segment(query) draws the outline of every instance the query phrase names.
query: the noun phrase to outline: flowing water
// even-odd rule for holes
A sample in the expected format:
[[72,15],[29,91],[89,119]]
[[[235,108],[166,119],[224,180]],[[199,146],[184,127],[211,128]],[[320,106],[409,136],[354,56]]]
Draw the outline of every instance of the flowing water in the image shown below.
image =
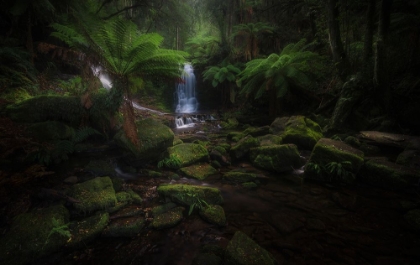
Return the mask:
[[197,112],[199,104],[196,98],[196,93],[195,89],[196,81],[192,65],[187,63],[184,66],[183,72],[181,77],[182,81],[176,87],[175,98],[176,104],[175,113],[192,113]]

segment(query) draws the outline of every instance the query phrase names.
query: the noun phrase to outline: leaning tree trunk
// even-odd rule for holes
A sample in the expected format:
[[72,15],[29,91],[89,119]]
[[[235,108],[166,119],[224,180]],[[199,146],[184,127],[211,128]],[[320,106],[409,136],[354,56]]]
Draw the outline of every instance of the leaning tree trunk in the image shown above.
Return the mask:
[[329,0],[327,8],[328,14],[329,39],[332,53],[334,62],[336,66],[339,76],[342,80],[346,80],[349,65],[347,56],[342,43],[339,24],[339,10],[337,4],[337,0]]
[[392,4],[392,0],[382,0],[380,8],[380,13],[378,29],[378,39],[376,43],[376,53],[374,69],[374,83],[377,97],[381,99],[381,103],[386,110],[389,110],[391,97],[391,94],[389,82],[389,76],[387,64],[387,50],[388,40],[390,21],[390,17]]

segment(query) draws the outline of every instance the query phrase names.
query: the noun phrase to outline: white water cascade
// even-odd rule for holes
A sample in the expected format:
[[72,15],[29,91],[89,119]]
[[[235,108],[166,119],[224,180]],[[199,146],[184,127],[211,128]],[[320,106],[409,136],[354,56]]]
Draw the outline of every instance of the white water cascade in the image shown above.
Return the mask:
[[177,99],[177,103],[175,113],[193,113],[197,111],[199,105],[197,99],[196,100],[195,85],[196,81],[192,65],[187,62],[184,66],[183,72],[181,77],[183,82],[177,85],[175,95],[175,99]]
[[107,89],[107,90],[111,89],[112,85],[112,83],[108,75],[103,69],[101,66],[97,66],[93,67],[92,65],[92,70],[95,75],[99,78],[101,83],[102,83],[103,87]]

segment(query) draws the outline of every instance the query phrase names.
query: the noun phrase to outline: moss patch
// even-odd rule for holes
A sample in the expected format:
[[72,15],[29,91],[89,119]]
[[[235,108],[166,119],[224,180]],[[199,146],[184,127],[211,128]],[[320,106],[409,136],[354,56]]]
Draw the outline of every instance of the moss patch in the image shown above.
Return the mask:
[[114,219],[103,232],[103,236],[110,237],[131,237],[137,235],[142,229],[145,225],[145,221],[143,217],[128,217],[124,218]]
[[177,207],[163,213],[156,215],[153,220],[150,224],[150,227],[159,230],[161,229],[173,227],[177,225],[182,221],[183,217],[183,211],[186,210],[182,207]]
[[296,146],[292,144],[287,144],[283,145],[264,146],[251,149],[250,156],[251,161],[254,166],[261,168],[274,172],[278,172],[279,173],[284,172],[291,171],[295,168],[300,167],[301,163],[300,156],[298,150]]
[[224,226],[226,223],[226,218],[224,210],[220,205],[208,205],[208,206],[201,209],[200,208],[199,214],[204,220],[212,224],[214,224],[220,226]]
[[225,260],[224,264],[231,265],[273,265],[277,263],[266,250],[261,247],[245,234],[241,231],[237,231],[229,243],[226,249]]
[[188,177],[193,178],[200,180],[204,180],[205,179],[209,176],[218,173],[217,170],[208,164],[197,164],[199,165],[194,165],[187,167],[181,168],[180,171],[185,175]]
[[223,199],[221,193],[219,189],[211,187],[200,186],[181,184],[175,184],[173,185],[162,185],[157,188],[159,195],[172,201],[178,203],[188,206],[195,204],[200,201],[204,201],[208,204],[219,204],[223,203]]
[[223,179],[229,181],[229,182],[242,183],[247,182],[254,181],[257,179],[257,175],[252,173],[239,172],[235,171],[232,171],[228,172],[223,175]]
[[237,160],[246,157],[248,154],[250,149],[254,147],[258,147],[259,145],[259,141],[258,139],[251,136],[247,136],[239,141],[239,142],[230,149],[230,154],[232,158]]
[[98,177],[91,180],[82,183],[76,184],[72,187],[69,193],[71,197],[75,198],[77,200],[81,202],[74,204],[75,209],[80,213],[84,214],[91,213],[97,210],[102,210],[111,207],[115,206],[117,202],[115,191],[113,187],[113,183],[109,177]]
[[69,227],[71,234],[71,239],[67,242],[66,246],[73,248],[82,247],[100,235],[107,225],[109,220],[109,213],[99,213],[95,215],[83,220],[70,223]]
[[208,156],[209,156],[207,149],[201,145],[197,144],[189,143],[183,143],[185,144],[181,144],[168,148],[168,150],[169,158],[173,157],[180,161],[179,167],[173,166],[174,169],[177,169],[191,165],[198,162],[204,162],[208,160]]

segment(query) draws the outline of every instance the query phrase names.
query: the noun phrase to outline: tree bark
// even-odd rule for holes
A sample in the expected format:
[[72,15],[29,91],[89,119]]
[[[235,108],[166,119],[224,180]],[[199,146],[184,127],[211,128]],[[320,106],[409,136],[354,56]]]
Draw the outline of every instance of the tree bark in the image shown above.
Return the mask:
[[348,74],[348,59],[344,50],[341,38],[339,23],[339,10],[337,4],[337,0],[329,0],[328,3],[327,10],[328,16],[329,38],[332,53],[334,62],[336,66],[339,76],[343,80],[345,80]]
[[387,110],[389,109],[391,96],[390,93],[390,88],[388,75],[387,60],[387,52],[388,40],[390,21],[390,17],[392,6],[392,0],[382,0],[380,8],[380,14],[378,28],[378,39],[376,43],[376,53],[374,69],[374,83],[376,92],[380,95],[382,105]]

